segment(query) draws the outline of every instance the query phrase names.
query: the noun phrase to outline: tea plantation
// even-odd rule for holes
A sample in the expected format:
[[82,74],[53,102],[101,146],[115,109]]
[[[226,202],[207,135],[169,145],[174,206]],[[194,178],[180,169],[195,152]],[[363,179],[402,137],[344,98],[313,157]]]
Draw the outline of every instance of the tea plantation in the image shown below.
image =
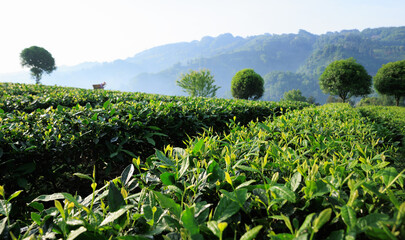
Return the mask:
[[177,97],[108,91],[98,91],[57,87],[1,83],[0,88],[0,217],[0,238],[5,239],[333,239],[405,239],[405,193],[404,189],[405,129],[405,109],[394,107],[371,107],[353,108],[345,104],[333,104],[317,107],[295,102],[259,102],[217,99]]

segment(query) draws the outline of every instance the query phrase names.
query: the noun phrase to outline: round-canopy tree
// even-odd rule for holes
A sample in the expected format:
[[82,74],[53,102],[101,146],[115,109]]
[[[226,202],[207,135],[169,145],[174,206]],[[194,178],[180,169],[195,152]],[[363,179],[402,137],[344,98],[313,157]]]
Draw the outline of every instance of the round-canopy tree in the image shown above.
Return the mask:
[[306,102],[307,100],[308,99],[304,96],[302,94],[301,90],[297,89],[292,89],[292,90],[285,92],[283,96],[283,100],[290,101],[297,101]]
[[31,72],[32,77],[36,80],[36,84],[39,84],[42,76],[43,72],[49,74],[56,69],[55,61],[51,54],[46,50],[44,48],[35,46],[31,46],[31,47],[24,49],[20,54],[21,63],[22,67],[29,67]]
[[181,75],[179,80],[175,81],[177,85],[183,88],[183,91],[187,92],[191,97],[215,97],[217,89],[221,88],[214,85],[215,80],[213,75],[211,75],[210,71],[206,69],[198,71],[191,70],[189,73]]
[[261,98],[264,92],[264,82],[263,78],[252,69],[243,69],[236,73],[232,79],[231,86],[232,97],[239,99],[251,99],[255,100]]
[[326,93],[339,96],[344,103],[349,98],[353,96],[363,96],[371,93],[372,78],[367,72],[363,66],[357,63],[353,57],[348,59],[335,61],[328,65],[320,77],[319,82],[321,90]]
[[374,79],[374,86],[377,91],[381,94],[394,96],[397,107],[399,104],[400,98],[405,95],[405,60],[401,60],[403,61],[391,62],[383,65],[378,71]]

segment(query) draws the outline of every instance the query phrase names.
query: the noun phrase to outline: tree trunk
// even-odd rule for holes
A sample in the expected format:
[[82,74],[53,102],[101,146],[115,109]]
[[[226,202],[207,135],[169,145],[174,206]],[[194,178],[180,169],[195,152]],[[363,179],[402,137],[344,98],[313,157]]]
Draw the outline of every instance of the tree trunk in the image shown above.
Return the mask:
[[395,96],[396,104],[396,106],[400,106],[399,105],[400,96]]

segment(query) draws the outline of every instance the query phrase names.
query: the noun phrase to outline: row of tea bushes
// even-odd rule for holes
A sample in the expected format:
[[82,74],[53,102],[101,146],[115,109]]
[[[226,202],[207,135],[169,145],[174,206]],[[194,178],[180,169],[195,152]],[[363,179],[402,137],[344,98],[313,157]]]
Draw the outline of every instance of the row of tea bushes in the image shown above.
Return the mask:
[[[79,105],[84,106],[89,104],[94,108],[99,108],[107,101],[113,104],[120,103],[136,102],[144,104],[154,103],[158,102],[163,104],[177,102],[188,104],[188,107],[201,108],[201,102],[210,107],[215,106],[221,107],[226,109],[241,108],[259,108],[263,110],[267,108],[274,108],[275,102],[259,101],[251,101],[210,98],[193,98],[181,96],[170,96],[154,94],[124,92],[107,90],[92,90],[75,88],[52,86],[6,83],[0,83],[0,109],[6,112],[11,112],[16,110],[30,113],[38,109],[46,109],[50,107],[54,107],[61,106],[70,108]],[[298,102],[290,103],[291,107],[308,106],[308,104]],[[266,110],[264,114],[269,113]]]
[[[208,130],[198,137],[190,139],[184,149],[168,146],[146,159],[133,158],[133,163],[122,172],[121,176],[98,188],[96,184],[95,175],[74,174],[90,184],[93,193],[84,199],[67,193],[57,193],[40,196],[28,204],[32,207],[29,224],[7,217],[2,219],[3,234],[23,238],[42,239],[253,239],[405,239],[405,211],[404,170],[400,172],[391,165],[397,150],[388,128],[370,120],[348,105],[336,104],[287,113],[270,121],[251,123],[246,127],[232,121],[226,134],[218,135]],[[10,196],[4,196],[3,205],[11,206],[18,192]]]
[[[1,162],[0,181],[12,190],[23,188],[32,192],[55,191],[76,185],[70,180],[73,172],[90,173],[93,165],[97,166],[100,182],[106,175],[111,177],[111,173],[118,166],[126,165],[129,158],[141,156],[145,158],[154,152],[155,148],[159,149],[168,144],[181,146],[186,137],[196,135],[205,128],[211,128],[220,133],[226,130],[227,122],[234,117],[244,125],[253,120],[263,120],[291,109],[299,109],[309,105],[305,103],[286,102],[282,103],[216,99],[176,97],[135,93],[126,93],[31,85],[3,84],[3,98],[17,99],[12,104],[2,103],[15,108],[0,109],[0,156]],[[31,105],[36,106],[35,110],[31,111]],[[62,102],[68,106],[56,105]],[[41,108],[43,103],[46,108]],[[78,104],[88,102],[84,105]]]
[[377,123],[376,126],[383,126],[390,132],[386,134],[391,134],[391,139],[396,142],[394,144],[398,146],[399,150],[396,163],[395,164],[398,169],[405,169],[405,107],[396,107],[392,106],[388,107],[384,106],[367,106],[363,107],[357,108],[362,115]]

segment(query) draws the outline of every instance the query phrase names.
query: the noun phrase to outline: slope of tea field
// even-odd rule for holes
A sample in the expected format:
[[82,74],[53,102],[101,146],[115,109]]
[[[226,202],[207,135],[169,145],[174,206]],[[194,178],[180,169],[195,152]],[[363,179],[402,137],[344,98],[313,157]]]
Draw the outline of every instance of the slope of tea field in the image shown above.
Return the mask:
[[[225,126],[218,131],[216,125],[184,140],[184,145],[165,144],[146,157],[122,153],[124,167],[111,164],[111,171],[122,173],[107,183],[99,182],[99,172],[107,170],[96,166],[93,171],[73,174],[91,193],[86,197],[80,197],[72,191],[54,192],[28,200],[22,195],[26,192],[12,192],[2,178],[0,193],[3,197],[0,203],[0,236],[34,239],[259,239],[405,239],[405,211],[404,170],[400,168],[404,124],[400,116],[405,113],[402,108],[383,108],[373,107],[356,109],[344,104],[334,104],[318,107],[291,107],[293,103],[229,102],[233,106],[245,105],[276,104],[278,112],[257,121],[241,123],[235,113]],[[103,123],[114,125],[122,121],[129,121],[119,108],[131,102],[115,102],[110,98],[99,105],[74,105],[67,107],[57,106],[31,112],[13,110],[1,111],[2,129],[14,129],[2,136],[2,144],[11,132],[24,136],[31,128],[20,130],[18,126],[24,126],[24,116],[29,120],[30,114],[50,115],[50,119],[58,119],[57,114],[73,119],[78,115],[78,120],[88,120],[88,125]],[[21,217],[10,209],[17,209],[22,198],[30,209]],[[188,99],[191,104],[214,101],[217,108],[222,99]],[[0,158],[4,166],[11,154],[4,154]],[[6,122],[17,114],[21,114],[20,121]],[[154,105],[154,100],[143,106],[162,110]],[[153,134],[152,138],[156,145],[165,138],[156,138]],[[175,100],[160,103],[177,105]],[[39,119],[34,125],[44,121],[47,127],[49,122]],[[166,118],[172,111],[162,113]],[[62,125],[70,123],[60,119]],[[223,112],[234,110],[230,107]],[[292,111],[284,111],[289,106]],[[198,108],[193,112],[198,115]],[[108,115],[115,108],[114,114]]]

